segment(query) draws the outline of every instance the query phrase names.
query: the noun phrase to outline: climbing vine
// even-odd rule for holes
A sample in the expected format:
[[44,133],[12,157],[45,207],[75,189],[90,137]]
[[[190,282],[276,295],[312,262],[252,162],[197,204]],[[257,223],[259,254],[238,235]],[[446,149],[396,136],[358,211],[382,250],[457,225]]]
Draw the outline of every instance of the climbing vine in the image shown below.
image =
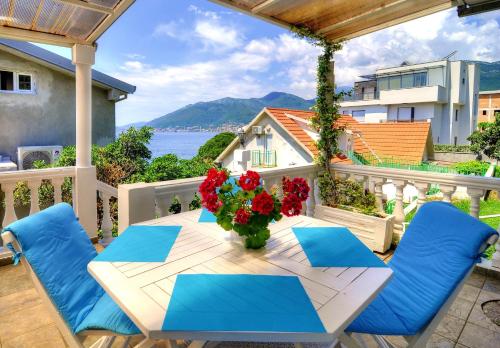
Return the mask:
[[317,143],[319,154],[317,160],[318,164],[323,168],[326,179],[332,180],[332,176],[330,170],[331,159],[339,153],[337,139],[343,129],[333,126],[339,117],[339,101],[345,93],[341,92],[337,94],[335,91],[334,76],[332,69],[332,62],[334,53],[342,48],[342,42],[331,42],[324,37],[313,32],[308,27],[292,27],[291,30],[300,38],[305,39],[314,45],[322,48],[323,52],[318,58],[317,75],[317,98],[314,108],[316,112],[311,121],[313,127],[319,133],[320,137]]

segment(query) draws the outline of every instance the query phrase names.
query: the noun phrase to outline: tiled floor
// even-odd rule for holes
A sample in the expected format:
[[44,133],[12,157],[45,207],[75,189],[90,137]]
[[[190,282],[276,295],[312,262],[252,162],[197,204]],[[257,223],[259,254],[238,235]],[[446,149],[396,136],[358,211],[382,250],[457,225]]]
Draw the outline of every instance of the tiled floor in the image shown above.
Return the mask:
[[[9,265],[0,267],[0,348],[57,348],[66,346],[59,332],[37,294],[27,274],[21,265],[16,267]],[[485,276],[474,272],[448,313],[432,337],[427,347],[488,348],[500,348],[500,328],[484,315],[480,305],[486,301],[494,299],[500,299],[500,279]],[[219,345],[218,348],[239,347],[245,348],[264,347],[287,347],[288,345],[229,344]],[[402,338],[395,337],[390,340],[397,347],[402,346]],[[90,338],[85,342],[85,346],[89,346],[96,339]],[[118,346],[120,342],[116,341],[114,346]],[[368,342],[371,348],[374,342]]]

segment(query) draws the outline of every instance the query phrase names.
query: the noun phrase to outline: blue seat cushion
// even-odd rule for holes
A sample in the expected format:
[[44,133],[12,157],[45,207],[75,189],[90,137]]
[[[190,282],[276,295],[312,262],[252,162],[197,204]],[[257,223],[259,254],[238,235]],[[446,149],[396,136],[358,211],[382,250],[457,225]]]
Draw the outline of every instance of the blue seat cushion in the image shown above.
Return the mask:
[[[60,203],[35,214],[17,221],[8,226],[4,229],[13,233],[22,247],[23,255],[29,263],[60,313],[72,331],[76,333],[79,326],[94,309],[106,293],[87,271],[87,265],[97,254],[85,231],[79,223],[71,206],[65,203]],[[106,323],[106,316],[101,319]]]
[[111,298],[106,292],[97,302],[92,309],[78,326],[74,332],[78,333],[85,330],[96,329],[108,330],[123,335],[131,335],[140,334],[140,330],[136,326]]
[[396,335],[413,335],[421,331],[433,318],[454,290],[478,260],[481,246],[493,235],[497,233],[494,229],[475,218],[462,212],[452,205],[444,202],[428,202],[420,208],[400,242],[389,265],[394,273],[389,283],[372,303],[348,326],[347,331],[375,334]]

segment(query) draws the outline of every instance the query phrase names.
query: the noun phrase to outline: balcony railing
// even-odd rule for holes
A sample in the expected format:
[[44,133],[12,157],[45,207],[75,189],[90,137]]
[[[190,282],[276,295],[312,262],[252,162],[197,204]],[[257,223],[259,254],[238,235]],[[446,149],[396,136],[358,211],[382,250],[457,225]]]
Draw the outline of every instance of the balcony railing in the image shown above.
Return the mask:
[[359,93],[361,94],[354,93],[350,95],[346,95],[343,97],[343,101],[359,101],[363,100],[366,101],[370,100],[379,99],[379,94],[374,92],[370,92],[368,93]]
[[[24,217],[35,213],[48,206],[65,201],[74,205],[75,201],[75,197],[73,196],[75,179],[77,175],[77,171],[75,167],[63,167],[59,168],[53,168],[34,170],[13,171],[0,173],[0,226],[4,227],[17,220]],[[118,198],[117,189],[104,183],[97,181],[96,194],[96,204],[97,202],[97,193],[102,201],[102,210],[101,229],[105,238],[110,238],[113,225],[110,209],[110,200]],[[0,245],[0,258],[8,251]]]
[[251,155],[251,163],[252,167],[257,168],[269,168],[276,167],[276,151],[274,150],[268,151],[252,150]]
[[[439,187],[440,193],[437,197],[449,202],[453,195],[466,195],[471,199],[470,214],[478,218],[480,200],[487,190],[500,190],[500,178],[492,178],[388,168],[383,168],[359,165],[339,165],[332,165],[332,169],[337,177],[349,178],[358,182],[375,195],[378,209],[383,212],[383,202],[384,196],[382,187],[391,186],[395,192],[394,223],[394,233],[398,236],[403,235],[403,223],[405,218],[403,189],[411,186],[417,193],[417,210],[426,200],[426,195],[431,187]],[[201,183],[205,177],[194,178],[152,183],[143,183],[120,185],[118,189],[119,215],[119,232],[123,231],[128,225],[165,216],[171,214],[170,207],[175,198],[181,203],[181,211],[188,211]],[[282,169],[259,169],[265,187],[269,189],[274,185],[279,185],[283,176],[306,178],[311,188],[311,194],[304,206],[303,213],[309,216],[314,216],[316,204],[321,202],[317,187],[317,181],[318,167],[312,164]],[[497,261],[500,268],[500,243],[494,257]]]

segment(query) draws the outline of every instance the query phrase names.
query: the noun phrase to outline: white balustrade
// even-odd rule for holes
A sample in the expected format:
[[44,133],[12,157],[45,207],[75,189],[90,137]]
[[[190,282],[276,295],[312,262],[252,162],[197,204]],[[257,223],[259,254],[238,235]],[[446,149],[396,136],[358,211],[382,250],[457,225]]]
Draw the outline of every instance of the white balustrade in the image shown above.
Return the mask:
[[96,186],[97,191],[102,202],[102,217],[101,224],[102,238],[100,242],[102,245],[107,246],[113,239],[112,233],[113,227],[113,222],[111,217],[111,213],[110,206],[111,198],[118,198],[118,190],[114,187],[100,181],[97,181]]

